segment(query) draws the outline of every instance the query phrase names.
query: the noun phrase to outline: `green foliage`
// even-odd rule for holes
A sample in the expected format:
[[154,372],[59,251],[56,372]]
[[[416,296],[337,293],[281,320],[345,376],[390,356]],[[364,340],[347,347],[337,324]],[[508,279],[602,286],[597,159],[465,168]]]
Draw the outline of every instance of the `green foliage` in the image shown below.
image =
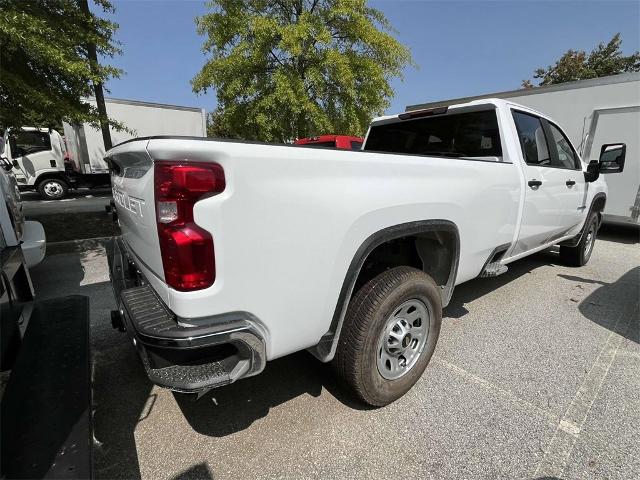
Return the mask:
[[[541,86],[612,75],[628,72],[635,72],[640,71],[640,51],[628,56],[622,55],[620,34],[618,32],[607,44],[601,43],[592,51],[588,55],[583,51],[569,50],[553,65],[535,70],[533,77],[540,80],[537,86]],[[531,88],[535,86],[531,80],[524,80],[521,85],[525,88]]]
[[273,141],[285,141],[321,133],[364,134],[372,116],[382,114],[394,93],[389,81],[401,76],[405,66],[412,63],[410,52],[392,36],[392,27],[381,12],[367,6],[365,0],[214,0],[209,2],[211,12],[196,19],[198,33],[207,37],[202,50],[211,57],[192,81],[194,91],[201,94],[211,89],[216,91],[218,107],[210,116],[211,126],[209,133],[215,136]]
[[[82,97],[93,96],[93,82],[104,83],[107,79],[120,76],[121,70],[110,66],[90,64],[87,48],[88,42],[93,42],[99,55],[110,57],[120,52],[112,36],[118,25],[92,14],[85,14],[81,6],[82,0],[0,0],[0,125],[4,127],[37,126],[50,126],[59,124],[61,119],[73,122],[89,122],[98,127],[99,119],[97,109],[81,101]],[[110,12],[114,9],[107,0],[92,0],[105,12]]]

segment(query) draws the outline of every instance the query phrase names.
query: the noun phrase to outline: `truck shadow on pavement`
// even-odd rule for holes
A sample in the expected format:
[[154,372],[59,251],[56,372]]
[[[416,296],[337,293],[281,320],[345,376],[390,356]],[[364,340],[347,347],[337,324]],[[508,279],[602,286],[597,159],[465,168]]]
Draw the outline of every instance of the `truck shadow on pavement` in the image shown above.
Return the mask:
[[625,312],[625,306],[638,301],[640,289],[640,267],[635,267],[628,271],[617,280],[609,283],[598,280],[590,279],[572,275],[559,274],[558,276],[566,280],[581,283],[601,285],[580,302],[578,309],[585,318],[607,329],[615,332],[636,343],[640,343],[640,318],[631,311],[629,319],[620,317]]
[[214,477],[209,468],[207,464],[203,463],[195,465],[173,477],[173,480],[213,480]]
[[267,416],[271,409],[303,395],[319,397],[324,389],[340,402],[349,407],[360,410],[367,410],[372,408],[353,399],[337,381],[329,365],[321,363],[307,352],[298,352],[267,363],[264,371],[260,374],[223,387],[212,390],[198,399],[193,395],[174,393],[177,404],[192,428],[199,433],[209,436],[222,437],[247,429],[256,421]]
[[[93,277],[86,257],[92,253],[85,251],[49,257],[31,272],[39,298],[71,294],[88,295],[91,302],[91,337],[93,352],[94,457],[96,478],[141,478],[135,433],[136,427],[148,420],[153,422],[156,395],[134,348],[125,336],[111,329],[108,311],[115,307],[109,283],[98,274]],[[244,430],[268,415],[271,409],[306,395],[318,398],[325,388],[333,398],[351,408],[364,410],[369,408],[353,400],[337,382],[329,365],[322,364],[306,352],[300,352],[270,362],[260,375],[209,392],[196,401],[192,396],[174,394],[177,405],[193,430],[207,436],[224,437]],[[509,271],[502,276],[472,281],[458,287],[450,304],[445,311],[445,317],[458,318],[466,314],[465,304],[542,266],[559,264],[558,256],[548,250],[509,265]],[[640,267],[631,270],[614,283],[603,284],[578,306],[586,318],[604,326],[611,325],[599,308],[617,301],[628,301],[629,297],[637,298],[640,271]],[[213,478],[206,465],[196,464],[174,478]],[[628,338],[639,343],[637,321]],[[566,280],[602,283],[598,281],[564,275]],[[173,433],[168,429],[165,433],[168,442]]]
[[465,305],[515,280],[520,277],[529,273],[538,268],[548,265],[560,265],[560,260],[556,252],[552,250],[546,250],[509,264],[507,272],[496,277],[479,278],[463,283],[455,288],[453,295],[449,304],[443,311],[443,319],[449,318],[458,319],[469,313]]
[[626,244],[640,244],[640,228],[636,225],[620,225],[604,224],[598,232],[598,239]]

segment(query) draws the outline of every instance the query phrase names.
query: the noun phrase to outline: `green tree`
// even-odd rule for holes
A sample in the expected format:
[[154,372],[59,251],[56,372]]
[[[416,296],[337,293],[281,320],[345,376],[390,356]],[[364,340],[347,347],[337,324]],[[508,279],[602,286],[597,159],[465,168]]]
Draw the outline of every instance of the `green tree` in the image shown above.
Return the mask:
[[212,0],[208,3],[212,11],[196,19],[198,33],[206,37],[203,49],[210,57],[192,81],[193,90],[200,94],[215,89],[218,105],[212,114],[210,134],[227,137],[273,141],[284,141],[321,133],[363,134],[372,116],[384,113],[394,92],[389,82],[395,77],[402,77],[403,68],[412,62],[410,52],[391,35],[394,30],[381,12],[366,5],[366,0]]
[[533,77],[539,80],[538,85],[534,85],[533,80],[524,80],[521,85],[525,88],[529,88],[599,77],[628,72],[635,72],[640,71],[640,52],[636,52],[628,56],[624,56],[621,50],[622,41],[618,32],[608,43],[601,43],[588,54],[583,51],[569,50],[561,56],[559,60],[553,65],[535,70]]
[[[99,55],[110,57],[121,52],[112,36],[118,25],[93,13],[83,11],[82,0],[0,0],[0,126],[7,127],[58,125],[62,119],[72,122],[87,122],[99,127],[99,115],[96,108],[82,102],[83,97],[94,96],[93,83],[103,83],[110,78],[121,76],[120,69],[90,61],[89,46],[93,42]],[[113,8],[108,0],[92,0],[105,13],[112,12]],[[121,127],[117,122],[109,122],[114,126]]]

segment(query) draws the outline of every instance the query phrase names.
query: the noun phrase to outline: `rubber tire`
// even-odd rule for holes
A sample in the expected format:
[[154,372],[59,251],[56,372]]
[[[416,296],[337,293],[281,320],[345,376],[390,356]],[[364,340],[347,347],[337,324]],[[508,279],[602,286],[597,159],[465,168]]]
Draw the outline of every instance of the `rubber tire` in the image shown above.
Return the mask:
[[[566,265],[579,267],[585,265],[588,261],[594,250],[597,237],[597,233],[599,220],[597,212],[592,212],[588,218],[583,231],[584,233],[579,243],[575,247],[565,246],[560,246],[559,254],[562,261]],[[587,232],[593,227],[596,238],[594,238],[594,244],[587,256],[585,250],[586,246]]]
[[[363,402],[371,406],[380,407],[391,403],[404,395],[419,379],[433,355],[441,327],[442,311],[440,289],[429,275],[420,270],[405,266],[388,269],[363,285],[351,299],[345,318],[333,363],[337,374],[344,384]],[[433,316],[430,323],[428,339],[420,358],[408,372],[398,379],[388,380],[381,376],[377,367],[377,349],[378,341],[387,319],[399,305],[411,298],[416,298],[431,306]]]
[[[63,180],[55,178],[49,178],[43,180],[38,183],[37,189],[41,197],[45,200],[57,200],[61,199],[65,197],[68,191],[68,187],[67,183]],[[46,194],[44,190],[44,185],[50,181],[55,181],[60,185],[61,189],[61,193],[55,196],[51,196]]]

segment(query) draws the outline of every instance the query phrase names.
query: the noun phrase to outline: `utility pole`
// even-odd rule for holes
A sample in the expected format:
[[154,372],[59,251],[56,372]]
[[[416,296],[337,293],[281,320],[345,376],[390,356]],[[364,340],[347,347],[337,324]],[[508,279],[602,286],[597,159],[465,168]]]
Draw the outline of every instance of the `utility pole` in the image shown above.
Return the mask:
[[[98,81],[94,81],[94,90],[96,102],[103,139],[105,151],[111,149],[112,145],[111,137],[105,103],[102,83]],[[96,47],[93,42],[89,42],[86,46],[91,70],[94,75],[97,71],[98,64]],[[88,4],[88,0],[79,0],[80,6],[84,14],[88,17],[91,15]]]

